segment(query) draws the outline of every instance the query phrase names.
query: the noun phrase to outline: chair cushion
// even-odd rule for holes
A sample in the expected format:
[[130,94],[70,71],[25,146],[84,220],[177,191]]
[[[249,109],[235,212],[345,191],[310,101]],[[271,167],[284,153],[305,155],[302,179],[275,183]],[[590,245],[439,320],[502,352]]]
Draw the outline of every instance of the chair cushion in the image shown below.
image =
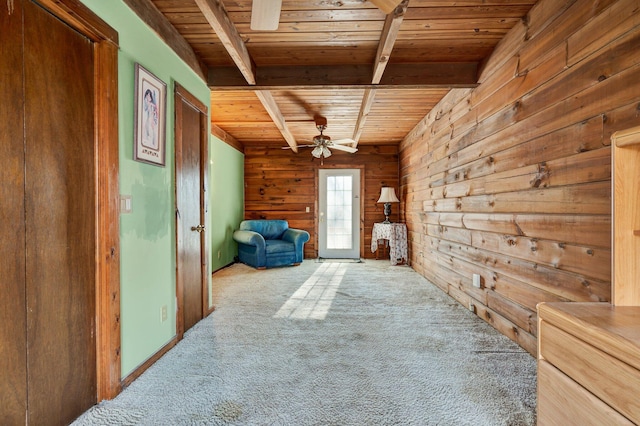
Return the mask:
[[265,240],[266,246],[266,251],[265,249],[267,255],[271,254],[280,253],[294,252],[295,248],[294,244],[286,241],[280,240],[276,240],[273,239],[269,240]]
[[256,232],[262,235],[267,240],[280,239],[283,234],[288,228],[288,222],[284,220],[247,220],[240,223],[240,230],[248,230]]

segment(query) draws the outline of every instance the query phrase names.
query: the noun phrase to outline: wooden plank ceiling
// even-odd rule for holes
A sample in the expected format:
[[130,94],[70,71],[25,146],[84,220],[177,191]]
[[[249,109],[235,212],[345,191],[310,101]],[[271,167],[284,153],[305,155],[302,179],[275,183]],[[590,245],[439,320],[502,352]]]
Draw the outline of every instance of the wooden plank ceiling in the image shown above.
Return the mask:
[[252,0],[125,0],[138,14],[155,23],[156,30],[175,44],[188,44],[190,52],[182,54],[207,81],[211,89],[211,118],[214,129],[240,145],[258,143],[287,146],[308,143],[318,132],[314,124],[314,116],[323,116],[329,121],[325,133],[334,139],[351,138],[362,144],[398,144],[451,88],[475,86],[482,63],[504,36],[533,6],[535,0],[404,0],[391,14],[386,15],[370,2],[362,0],[283,0],[279,28],[274,31],[251,31],[250,26]]

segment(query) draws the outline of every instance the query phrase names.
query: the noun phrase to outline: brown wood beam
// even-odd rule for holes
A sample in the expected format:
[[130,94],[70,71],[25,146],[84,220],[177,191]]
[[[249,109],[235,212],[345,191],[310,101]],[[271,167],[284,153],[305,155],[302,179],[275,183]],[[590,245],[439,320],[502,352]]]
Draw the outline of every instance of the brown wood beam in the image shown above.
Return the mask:
[[260,67],[256,69],[256,86],[249,85],[235,67],[218,67],[209,69],[208,85],[213,90],[256,90],[312,88],[352,87],[357,88],[369,87],[412,88],[472,88],[477,86],[477,78],[478,62],[473,62],[458,63],[388,64],[379,85],[372,84],[373,75],[371,66],[367,65]]
[[255,71],[255,65],[245,45],[236,28],[231,21],[221,0],[194,0],[204,15],[208,23],[213,29],[248,84],[253,86],[256,82]]
[[369,1],[375,5],[386,14],[391,14],[394,10],[399,5],[400,1],[401,0],[371,0]]
[[378,84],[380,81],[387,65],[397,38],[401,24],[405,16],[409,0],[403,0],[399,6],[391,13],[387,15],[378,47],[374,64],[372,82],[374,84]]
[[[386,18],[376,56],[373,69],[372,84],[379,84],[387,66],[403,20],[406,12],[409,0],[404,0],[394,9],[393,13],[389,13]],[[352,138],[357,144],[361,135],[369,113],[375,99],[376,89],[366,89],[363,98],[357,121],[354,130]]]
[[[236,28],[231,21],[223,4],[220,0],[194,0],[198,6],[233,60],[237,68],[230,71],[236,77],[241,76],[242,82],[250,87],[256,84],[256,69],[255,64]],[[255,90],[256,95],[261,102],[265,109],[276,125],[285,140],[291,147],[294,152],[297,152],[297,144],[295,139],[288,128],[285,120],[276,102],[271,93],[267,90]]]
[[354,130],[352,138],[357,144],[362,133],[364,126],[372,105],[375,99],[375,89],[369,89],[371,88],[365,90],[361,106]]
[[201,62],[190,45],[168,20],[156,7],[151,0],[124,0],[131,10],[144,22],[201,78],[205,81],[208,75],[207,66]]
[[280,131],[285,140],[292,149],[293,152],[298,153],[297,143],[294,137],[291,133],[281,112],[276,103],[271,92],[267,90],[264,91],[260,90],[256,90],[255,93],[262,103],[271,118]]
[[214,136],[237,150],[242,153],[244,153],[244,145],[239,141],[218,126],[212,123],[210,132]]

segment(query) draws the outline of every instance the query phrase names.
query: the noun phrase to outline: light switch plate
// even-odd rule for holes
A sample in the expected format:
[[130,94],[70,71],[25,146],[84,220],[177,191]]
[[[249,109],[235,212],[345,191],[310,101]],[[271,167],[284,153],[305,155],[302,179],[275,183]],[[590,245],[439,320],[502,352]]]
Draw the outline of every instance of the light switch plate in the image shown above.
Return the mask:
[[131,195],[121,195],[120,198],[120,210],[121,214],[127,214],[132,212],[132,199]]

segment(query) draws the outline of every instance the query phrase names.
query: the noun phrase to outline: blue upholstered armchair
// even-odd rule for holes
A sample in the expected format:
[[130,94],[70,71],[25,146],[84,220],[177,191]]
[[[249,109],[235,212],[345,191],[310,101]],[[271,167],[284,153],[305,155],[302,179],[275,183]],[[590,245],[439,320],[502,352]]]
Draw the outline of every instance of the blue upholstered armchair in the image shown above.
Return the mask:
[[310,240],[310,236],[307,231],[289,228],[287,220],[246,220],[241,222],[239,230],[235,231],[233,237],[238,244],[238,257],[241,262],[260,269],[299,264],[303,259],[303,251],[304,243]]

